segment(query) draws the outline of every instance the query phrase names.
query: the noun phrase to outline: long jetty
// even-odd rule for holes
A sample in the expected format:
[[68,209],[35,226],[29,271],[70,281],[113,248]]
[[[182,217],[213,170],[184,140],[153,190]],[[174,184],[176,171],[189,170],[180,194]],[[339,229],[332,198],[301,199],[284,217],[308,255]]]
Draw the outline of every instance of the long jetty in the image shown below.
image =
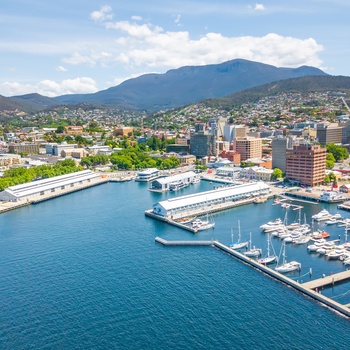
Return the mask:
[[157,242],[165,246],[211,246],[213,245],[213,241],[211,240],[170,240],[172,241],[166,240],[160,237],[156,237],[155,240]]
[[[291,287],[305,295],[310,297],[315,300],[345,316],[350,318],[350,312],[349,305],[343,305],[333,300],[314,290],[316,288],[328,285],[330,285],[325,283],[328,279],[322,277],[323,284],[320,283],[320,279],[314,281],[301,284],[276,271],[237,251],[232,249],[218,241],[203,241],[208,242],[207,246],[211,245],[238,259],[239,260],[248,265]],[[350,271],[346,271],[346,272],[329,276],[331,279],[331,284],[335,281],[339,282],[344,281],[350,278]],[[157,236],[155,240],[159,243],[170,246],[175,245],[182,245],[178,242],[187,242],[189,241],[171,241],[165,240]],[[312,282],[316,282],[313,285]]]

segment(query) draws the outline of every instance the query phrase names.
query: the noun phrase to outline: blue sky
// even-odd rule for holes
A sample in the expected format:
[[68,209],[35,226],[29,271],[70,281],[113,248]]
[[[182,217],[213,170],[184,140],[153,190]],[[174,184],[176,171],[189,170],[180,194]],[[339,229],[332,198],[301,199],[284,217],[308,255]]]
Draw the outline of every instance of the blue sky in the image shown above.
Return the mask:
[[330,74],[350,76],[350,0],[272,0],[259,2],[238,0],[182,0],[178,1],[142,0],[112,0],[108,1],[88,0],[2,0],[0,6],[0,95],[11,96],[35,92],[49,97],[72,93],[87,93],[99,91],[117,85],[127,79],[151,72],[163,73],[170,69],[188,65],[201,65],[219,63],[232,59],[241,58],[265,63],[280,67],[297,67],[303,65],[318,67]]

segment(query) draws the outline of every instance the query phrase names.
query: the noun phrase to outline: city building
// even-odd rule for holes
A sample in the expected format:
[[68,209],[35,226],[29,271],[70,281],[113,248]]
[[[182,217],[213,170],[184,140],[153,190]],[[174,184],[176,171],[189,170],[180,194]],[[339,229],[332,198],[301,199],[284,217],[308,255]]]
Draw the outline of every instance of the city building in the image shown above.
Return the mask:
[[0,154],[0,166],[8,167],[21,164],[21,156],[17,154]]
[[49,143],[45,145],[46,153],[46,154],[50,154],[56,156],[61,156],[61,152],[64,150],[75,148],[77,148],[77,144],[70,144],[64,143],[60,144],[54,143]]
[[29,143],[23,143],[19,144],[10,144],[9,147],[9,151],[10,153],[19,154],[38,154],[39,152],[39,144]]
[[65,134],[72,135],[81,135],[83,132],[83,127],[81,126],[65,126]]
[[133,134],[133,128],[131,127],[117,127],[115,128],[114,129],[114,135],[117,136],[128,136],[129,133]]
[[240,154],[241,156],[241,161],[243,161],[250,158],[261,158],[262,156],[262,139],[258,138],[246,137],[236,137],[234,140],[234,144],[233,146],[234,150]]
[[272,140],[272,169],[277,168],[281,169],[284,174],[286,170],[286,151],[287,149],[291,149],[293,145],[293,138],[291,137],[277,137]]
[[317,136],[318,142],[322,145],[326,145],[330,143],[333,143],[338,144],[342,143],[343,135],[343,128],[342,126],[338,126],[338,124],[330,124],[320,123],[322,124],[317,124]]
[[291,182],[303,185],[311,186],[311,187],[320,185],[324,182],[326,167],[326,148],[322,148],[320,145],[303,144],[299,145],[294,145],[292,149],[286,149],[286,178]]
[[206,126],[203,122],[195,125],[195,132],[190,135],[190,150],[192,154],[199,158],[203,158],[201,157],[216,155],[216,139],[215,135],[206,130]]
[[246,127],[243,125],[225,125],[223,129],[223,133],[224,141],[229,141],[227,142],[232,143],[235,137],[246,137]]

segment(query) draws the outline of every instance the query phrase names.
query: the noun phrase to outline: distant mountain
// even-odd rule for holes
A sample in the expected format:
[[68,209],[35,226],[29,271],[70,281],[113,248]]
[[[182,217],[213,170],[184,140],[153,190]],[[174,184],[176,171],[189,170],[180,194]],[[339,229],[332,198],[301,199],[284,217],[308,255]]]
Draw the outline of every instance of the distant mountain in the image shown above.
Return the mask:
[[51,98],[47,97],[41,95],[36,93],[24,95],[19,96],[5,97],[0,95],[0,111],[12,111],[17,110],[22,111],[28,113],[33,113],[41,111],[47,109],[49,109],[60,104],[60,103]]
[[301,93],[323,91],[341,91],[345,93],[350,97],[350,77],[340,76],[324,76],[309,76],[291,79],[282,80],[262,85],[249,89],[239,91],[222,98],[212,99],[208,99],[201,102],[202,103],[209,107],[225,109],[229,109],[235,106],[250,102],[255,102],[262,98],[269,96],[276,95],[280,93],[297,92]]
[[278,68],[270,65],[239,59],[222,63],[202,66],[189,66],[171,70],[163,74],[146,74],[136,78],[127,80],[117,86],[91,94],[65,95],[54,98],[57,102],[67,104],[87,103],[112,106],[149,112],[179,107],[189,104],[195,103],[208,98],[216,98],[225,96],[234,92],[267,83],[284,79],[315,75],[328,75],[322,71],[316,68],[305,66],[297,68]]

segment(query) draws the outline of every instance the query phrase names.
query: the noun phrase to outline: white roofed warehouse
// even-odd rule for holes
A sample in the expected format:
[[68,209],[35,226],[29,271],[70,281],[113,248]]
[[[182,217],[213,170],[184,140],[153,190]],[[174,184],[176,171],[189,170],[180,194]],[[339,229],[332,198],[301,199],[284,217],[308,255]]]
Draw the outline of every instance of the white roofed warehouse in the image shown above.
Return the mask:
[[155,214],[164,217],[169,217],[178,215],[188,212],[206,208],[210,206],[225,203],[230,203],[252,197],[267,195],[271,192],[270,186],[262,182],[257,182],[255,183],[251,183],[240,185],[227,187],[180,197],[172,198],[159,202],[153,206],[153,214]]
[[0,193],[0,201],[17,201],[21,200],[30,201],[40,200],[40,197],[44,197],[48,195],[53,195],[56,191],[69,190],[67,189],[73,190],[78,187],[90,184],[98,179],[102,179],[100,175],[89,170],[80,171],[72,173],[54,177],[35,181],[19,185],[9,187]]

